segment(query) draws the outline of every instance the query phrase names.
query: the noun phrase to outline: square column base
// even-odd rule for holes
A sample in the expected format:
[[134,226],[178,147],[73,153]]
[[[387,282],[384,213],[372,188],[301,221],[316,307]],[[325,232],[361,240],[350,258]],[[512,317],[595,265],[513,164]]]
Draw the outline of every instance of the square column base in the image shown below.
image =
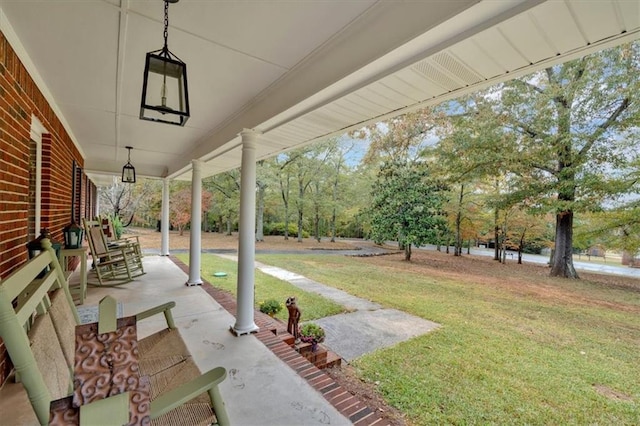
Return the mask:
[[230,326],[230,332],[236,336],[237,337],[244,335],[254,334],[258,332],[260,328],[255,325],[252,325],[254,326],[246,330],[238,330],[233,327],[235,326]]

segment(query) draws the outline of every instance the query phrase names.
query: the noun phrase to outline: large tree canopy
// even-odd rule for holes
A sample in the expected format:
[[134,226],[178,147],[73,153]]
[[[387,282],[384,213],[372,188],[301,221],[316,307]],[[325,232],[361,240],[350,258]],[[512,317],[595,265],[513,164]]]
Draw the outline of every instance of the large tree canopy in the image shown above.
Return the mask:
[[493,104],[495,119],[516,136],[517,155],[511,165],[513,172],[520,176],[520,197],[554,210],[556,215],[555,254],[550,275],[578,278],[572,262],[573,249],[572,244],[574,213],[600,207],[601,203],[622,190],[621,173],[638,154],[632,147],[637,144],[640,103],[637,96],[640,89],[638,74],[640,43],[600,52],[577,60],[552,67],[523,78],[513,80],[492,89],[485,99]]

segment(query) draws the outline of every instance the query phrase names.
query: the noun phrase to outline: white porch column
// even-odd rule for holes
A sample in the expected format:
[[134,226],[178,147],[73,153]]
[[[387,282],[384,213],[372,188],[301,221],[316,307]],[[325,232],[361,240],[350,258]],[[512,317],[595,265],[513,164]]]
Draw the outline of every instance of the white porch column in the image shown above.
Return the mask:
[[231,329],[237,336],[255,332],[259,330],[254,321],[254,288],[255,266],[255,250],[256,174],[255,147],[259,134],[253,130],[245,129],[240,133],[242,140],[241,183],[239,231],[238,266],[237,297],[237,308],[236,323]]
[[200,273],[201,265],[201,220],[202,210],[201,206],[202,192],[202,162],[199,160],[192,160],[192,195],[190,231],[189,271],[189,277],[186,285],[202,285]]
[[161,224],[161,256],[169,256],[169,202],[170,204],[169,197],[170,193],[169,184],[170,182],[168,178],[163,179],[162,201]]

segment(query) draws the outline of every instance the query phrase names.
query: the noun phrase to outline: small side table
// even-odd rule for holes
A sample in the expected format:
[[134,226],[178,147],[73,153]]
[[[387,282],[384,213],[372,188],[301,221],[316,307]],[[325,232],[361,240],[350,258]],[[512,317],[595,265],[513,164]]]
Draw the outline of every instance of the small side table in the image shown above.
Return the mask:
[[[87,287],[87,247],[80,247],[73,249],[68,249],[64,248],[60,250],[59,261],[67,277],[73,272],[68,270],[68,264],[67,257],[80,257],[80,279],[79,300],[79,304],[83,304],[86,297]],[[73,295],[76,291],[70,289]]]

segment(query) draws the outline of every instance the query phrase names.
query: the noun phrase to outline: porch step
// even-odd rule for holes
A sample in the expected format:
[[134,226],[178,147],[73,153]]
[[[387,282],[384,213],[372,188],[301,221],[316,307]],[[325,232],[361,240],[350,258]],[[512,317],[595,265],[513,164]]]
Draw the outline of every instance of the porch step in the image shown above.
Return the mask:
[[342,358],[338,355],[332,351],[328,351],[326,362],[324,367],[322,368],[340,367]]
[[294,346],[294,349],[299,353],[305,357],[307,353],[311,352],[312,347],[311,343],[301,342]]
[[294,349],[307,359],[310,362],[320,369],[341,365],[341,357],[335,353],[328,350],[322,344],[318,344],[315,351],[312,350],[312,344],[302,342],[294,346]]
[[322,369],[341,365],[341,357],[335,353],[329,350],[321,344],[318,344],[315,351],[312,350],[312,343],[300,342],[296,345],[294,336],[287,332],[282,330],[270,329],[272,333],[280,338],[282,342],[293,348],[295,350],[318,368]]
[[274,324],[269,324],[266,328],[275,335],[280,338],[281,341],[291,347],[293,347],[295,342],[294,336],[287,332],[286,329],[282,329],[281,327],[278,327],[276,323],[272,323]]
[[295,342],[295,340],[294,336],[290,334],[285,332],[285,333],[278,334],[278,336],[283,342],[289,346],[293,347]]
[[277,318],[272,318],[267,315],[260,312],[256,311],[256,325],[262,329],[268,330],[276,335],[287,334],[286,324],[285,324]]

